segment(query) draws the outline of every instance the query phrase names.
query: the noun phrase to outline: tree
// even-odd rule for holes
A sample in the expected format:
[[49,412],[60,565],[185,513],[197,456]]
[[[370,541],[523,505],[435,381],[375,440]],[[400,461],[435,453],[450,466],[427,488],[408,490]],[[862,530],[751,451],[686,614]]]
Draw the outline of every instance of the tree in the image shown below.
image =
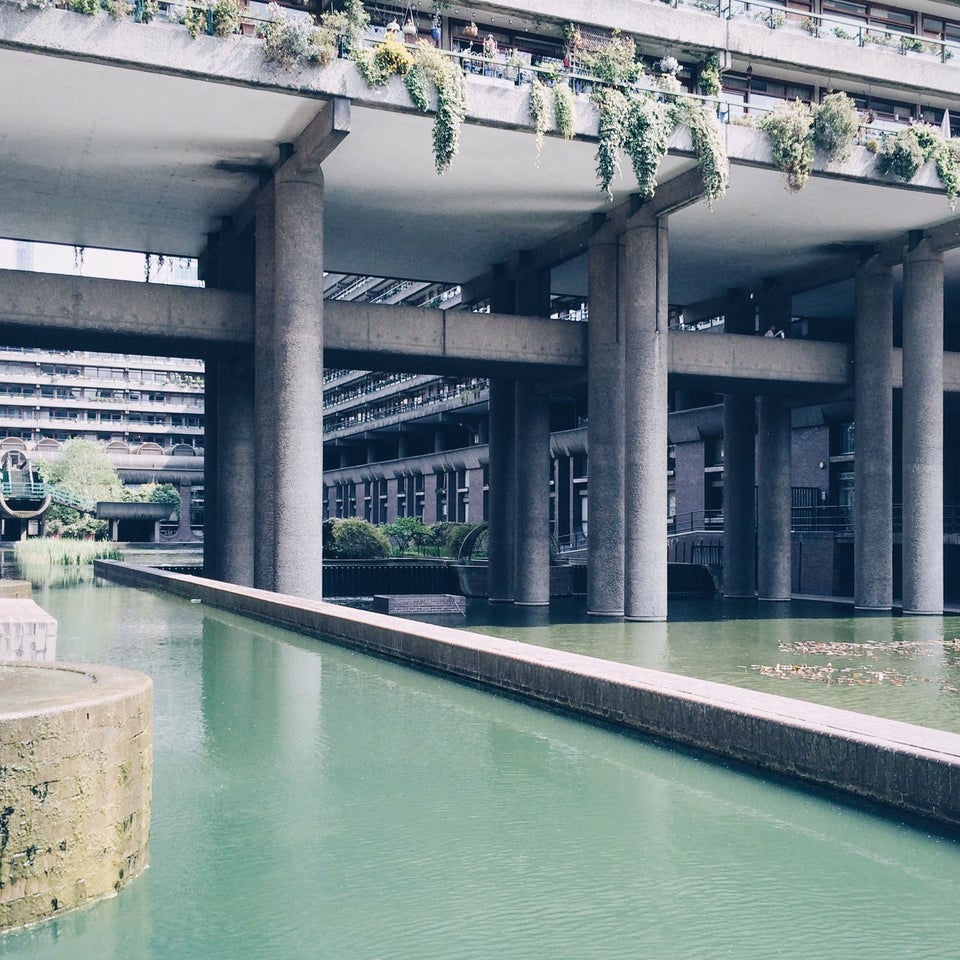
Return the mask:
[[113,465],[103,445],[82,439],[70,439],[64,444],[61,457],[55,464],[41,459],[38,465],[41,475],[45,481],[73,494],[95,501],[120,501],[123,497],[123,488],[116,469]]
[[382,527],[382,531],[396,542],[399,555],[404,554],[411,544],[420,544],[427,536],[427,530],[420,517],[398,517],[395,521]]

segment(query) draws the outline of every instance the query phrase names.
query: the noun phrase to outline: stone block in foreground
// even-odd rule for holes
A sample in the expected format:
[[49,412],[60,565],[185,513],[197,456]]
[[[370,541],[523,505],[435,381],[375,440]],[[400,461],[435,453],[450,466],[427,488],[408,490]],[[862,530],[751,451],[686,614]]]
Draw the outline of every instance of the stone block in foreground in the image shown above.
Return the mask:
[[147,866],[152,782],[152,679],[139,672],[107,666],[78,664],[0,663],[0,932],[37,922],[98,899],[114,895]]
[[56,655],[57,621],[31,599],[6,597],[0,597],[0,661],[10,660],[21,661],[53,661]]

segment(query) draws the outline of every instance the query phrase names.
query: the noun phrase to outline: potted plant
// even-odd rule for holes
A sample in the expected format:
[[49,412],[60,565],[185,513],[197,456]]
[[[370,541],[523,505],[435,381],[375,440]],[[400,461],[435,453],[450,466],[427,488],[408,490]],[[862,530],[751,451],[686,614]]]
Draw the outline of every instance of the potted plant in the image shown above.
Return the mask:
[[476,23],[471,21],[468,25],[464,27],[462,32],[463,36],[472,39],[478,37],[479,29]]

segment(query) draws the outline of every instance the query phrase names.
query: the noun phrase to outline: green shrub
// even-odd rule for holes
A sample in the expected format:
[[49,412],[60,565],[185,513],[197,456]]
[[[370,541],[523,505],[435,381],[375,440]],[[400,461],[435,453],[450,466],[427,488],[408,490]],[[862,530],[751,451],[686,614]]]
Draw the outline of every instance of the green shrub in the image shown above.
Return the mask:
[[849,157],[859,128],[860,118],[853,99],[841,92],[826,96],[814,112],[811,132],[814,145],[825,152],[829,159],[843,161]]
[[443,555],[454,558],[458,557],[460,546],[467,534],[476,528],[477,524],[459,523],[448,521],[439,521],[428,528],[433,538],[438,544],[442,544]]
[[904,182],[911,181],[925,161],[925,153],[916,131],[912,127],[908,127],[884,138],[877,156],[877,169],[882,174],[888,174]]
[[788,188],[792,191],[799,191],[804,186],[812,171],[814,156],[814,151],[811,133],[813,119],[810,109],[800,99],[779,104],[758,122],[758,127],[766,133],[771,141],[774,164],[785,174]]
[[365,520],[358,518],[348,518],[334,521],[332,533],[333,541],[333,549],[332,556],[339,559],[373,559],[391,556],[391,546],[385,535],[377,527]]

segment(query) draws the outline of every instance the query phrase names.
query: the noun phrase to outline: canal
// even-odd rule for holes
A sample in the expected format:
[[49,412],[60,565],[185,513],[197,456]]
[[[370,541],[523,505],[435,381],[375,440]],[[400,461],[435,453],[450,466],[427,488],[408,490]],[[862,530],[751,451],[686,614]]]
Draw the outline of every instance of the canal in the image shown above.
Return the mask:
[[[714,762],[169,596],[82,580],[68,587],[39,587],[33,596],[60,621],[58,658],[110,663],[145,670],[155,681],[155,762],[151,868],[116,898],[0,940],[3,960],[187,960],[216,957],[244,960],[444,960],[632,958],[842,960],[953,957],[959,937],[960,843],[950,836]],[[660,640],[657,668],[675,663]],[[754,641],[747,636],[741,661],[754,659]],[[735,642],[722,623],[713,624],[726,646]],[[638,644],[625,636],[623,654]]]

